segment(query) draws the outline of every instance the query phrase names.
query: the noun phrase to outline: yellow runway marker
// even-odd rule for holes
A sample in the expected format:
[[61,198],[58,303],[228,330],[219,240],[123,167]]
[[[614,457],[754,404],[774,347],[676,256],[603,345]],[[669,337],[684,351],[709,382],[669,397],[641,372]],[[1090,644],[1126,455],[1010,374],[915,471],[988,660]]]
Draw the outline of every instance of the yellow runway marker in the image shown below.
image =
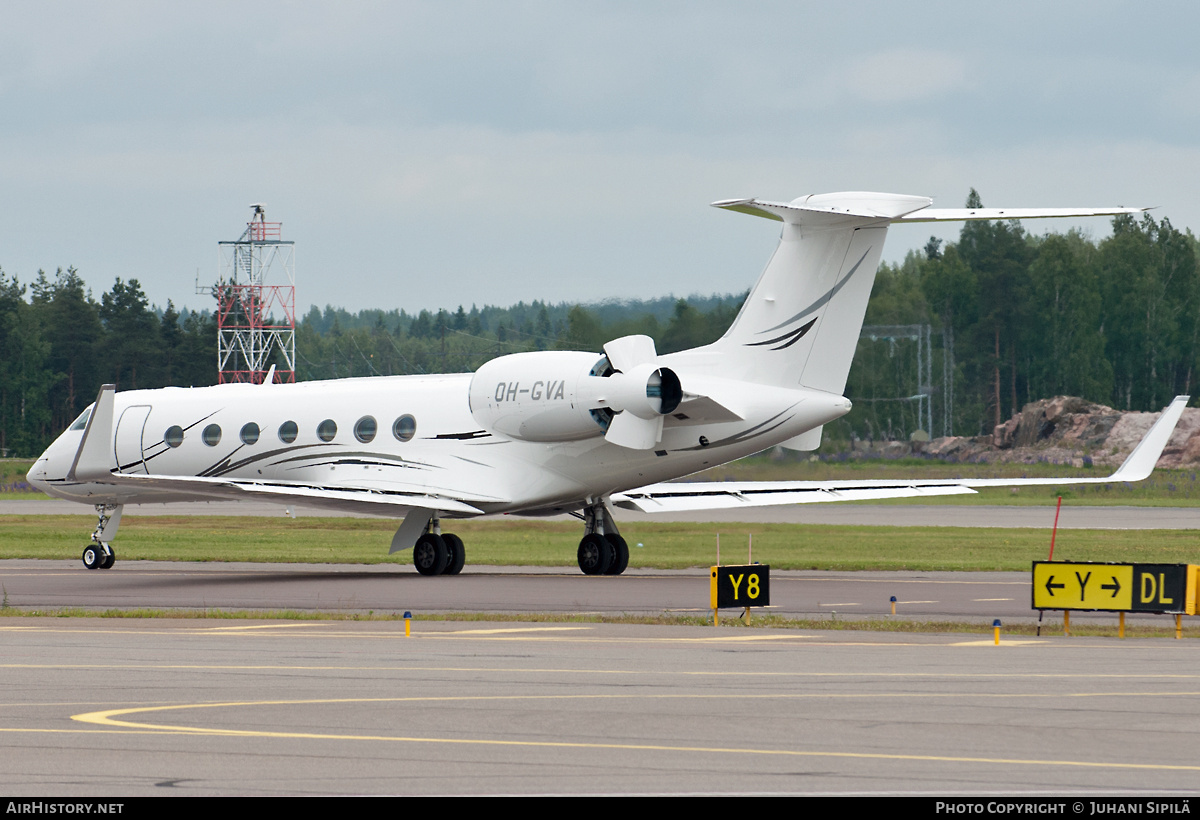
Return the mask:
[[324,627],[332,625],[330,624],[318,622],[311,623],[282,623],[255,625],[219,627],[210,627],[202,630],[208,632],[226,632],[252,630],[299,628],[312,626],[317,627]]
[[751,642],[770,641],[789,640],[809,638],[814,638],[817,636],[801,635],[791,635],[787,636],[779,635],[731,635],[727,636],[719,636],[703,639],[707,642]]
[[[578,741],[526,741],[480,738],[452,738],[220,729],[136,723],[115,719],[120,716],[149,712],[247,706],[295,706],[300,705],[418,701],[510,700],[571,700],[609,698],[634,699],[640,696],[577,696],[494,696],[486,697],[332,699],[288,701],[237,702],[119,709],[76,715],[71,719],[101,726],[128,729],[135,733],[152,732],[190,735],[292,739],[442,744],[542,748],[636,751],[663,751],[810,758],[826,758],[1030,766],[1058,766],[1086,768],[1200,772],[1200,765],[1140,763],[1100,761],[970,757],[935,755],[870,753],[736,747],[678,746],[660,744],[606,743]],[[1080,693],[1089,697],[1134,697],[1169,693]],[[655,699],[677,698],[712,699],[714,695],[676,696],[651,696]],[[1032,694],[1015,696],[993,695],[989,697],[1063,697],[1054,695]],[[902,696],[874,694],[837,697],[870,698]],[[830,697],[820,695],[752,696],[756,699],[767,697]],[[963,693],[954,697],[981,698],[978,693]],[[919,697],[947,697],[943,695],[920,695]],[[1200,692],[1174,694],[1196,696]],[[44,730],[59,734],[64,730]],[[11,730],[22,732],[38,730]]]
[[443,635],[486,635],[516,633],[544,632],[591,630],[595,628],[588,626],[561,626],[559,627],[526,627],[479,629],[457,630],[439,633]]

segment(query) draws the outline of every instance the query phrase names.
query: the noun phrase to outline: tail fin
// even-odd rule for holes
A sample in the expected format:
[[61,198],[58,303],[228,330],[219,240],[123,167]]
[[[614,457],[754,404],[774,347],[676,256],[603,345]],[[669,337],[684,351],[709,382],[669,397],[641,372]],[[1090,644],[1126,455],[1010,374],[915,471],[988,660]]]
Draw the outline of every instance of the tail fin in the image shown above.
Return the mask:
[[932,200],[924,197],[867,193],[842,193],[802,197],[786,204],[746,200],[717,201],[714,206],[784,222],[780,243],[728,332],[708,349],[722,353],[722,364],[745,380],[787,387],[802,386],[838,394],[843,393],[890,221],[929,206]]
[[1038,209],[930,209],[931,198],[863,191],[804,196],[786,204],[749,199],[717,201],[712,206],[784,222],[779,246],[728,331],[720,340],[702,349],[706,354],[719,353],[715,365],[735,378],[783,387],[804,387],[842,395],[855,351],[889,225],[894,222],[922,222],[1098,216],[1142,212],[1145,208]]

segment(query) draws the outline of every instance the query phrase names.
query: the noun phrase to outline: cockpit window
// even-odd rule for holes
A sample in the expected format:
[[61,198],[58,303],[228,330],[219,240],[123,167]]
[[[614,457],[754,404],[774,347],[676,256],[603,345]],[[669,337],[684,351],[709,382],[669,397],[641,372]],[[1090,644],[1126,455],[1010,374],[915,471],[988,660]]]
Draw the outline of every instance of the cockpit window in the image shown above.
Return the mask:
[[91,405],[83,411],[79,417],[70,425],[69,429],[73,431],[84,430],[92,412],[94,405]]

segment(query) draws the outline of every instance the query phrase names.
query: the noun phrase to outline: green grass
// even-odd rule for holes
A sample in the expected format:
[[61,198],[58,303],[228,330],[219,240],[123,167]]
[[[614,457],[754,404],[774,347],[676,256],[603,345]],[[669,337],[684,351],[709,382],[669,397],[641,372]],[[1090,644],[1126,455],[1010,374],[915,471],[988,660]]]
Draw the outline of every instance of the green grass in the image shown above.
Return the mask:
[[22,499],[49,498],[45,494],[31,489],[26,489],[27,485],[26,476],[34,461],[33,459],[0,459],[0,500],[9,499]]
[[[1048,529],[832,526],[828,525],[648,523],[624,525],[622,533],[630,545],[631,568],[680,568],[709,566],[716,561],[716,536],[720,532],[723,563],[735,563],[745,557],[748,537],[753,534],[753,558],[779,569],[945,571],[950,570],[1029,571],[1031,561],[1048,557]],[[385,519],[164,516],[133,516],[123,519],[116,545],[119,560],[226,561],[371,564],[411,560],[408,552],[389,557],[387,550],[397,522]],[[469,563],[479,565],[575,567],[580,525],[575,522],[507,519],[449,522],[445,526],[465,539]],[[1054,557],[1059,560],[1164,563],[1200,563],[1200,545],[1192,532],[1181,530],[1059,530]],[[94,517],[84,516],[5,516],[0,523],[0,558],[78,558],[94,525]]]

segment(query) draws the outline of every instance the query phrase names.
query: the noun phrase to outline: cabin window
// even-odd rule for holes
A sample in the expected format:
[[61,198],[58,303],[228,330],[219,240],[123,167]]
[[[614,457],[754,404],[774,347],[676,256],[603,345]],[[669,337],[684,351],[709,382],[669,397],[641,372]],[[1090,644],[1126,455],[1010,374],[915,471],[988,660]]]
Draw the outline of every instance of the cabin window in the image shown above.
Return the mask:
[[251,422],[244,425],[241,429],[240,434],[240,438],[243,443],[247,445],[253,445],[259,440],[260,434],[260,427],[255,423]]
[[85,409],[75,421],[71,425],[69,429],[74,431],[77,430],[84,430],[90,417],[94,404]]
[[184,431],[180,426],[176,425],[168,428],[164,434],[164,441],[170,448],[176,448],[180,446],[184,437]]
[[278,437],[284,443],[288,444],[292,443],[296,440],[298,433],[298,426],[296,422],[288,420],[281,424],[278,431]]
[[354,434],[357,440],[362,443],[369,443],[375,438],[377,431],[377,423],[375,418],[371,416],[363,416],[356,424],[354,430]]
[[220,442],[222,434],[220,426],[216,424],[210,424],[203,429],[202,436],[202,440],[204,444],[211,447],[215,446]]
[[393,433],[396,439],[402,442],[406,442],[412,439],[415,434],[416,425],[415,418],[411,415],[406,414],[396,419],[393,428]]
[[332,419],[326,419],[319,424],[317,430],[318,437],[321,441],[328,442],[332,441],[336,435],[337,431],[337,425]]

